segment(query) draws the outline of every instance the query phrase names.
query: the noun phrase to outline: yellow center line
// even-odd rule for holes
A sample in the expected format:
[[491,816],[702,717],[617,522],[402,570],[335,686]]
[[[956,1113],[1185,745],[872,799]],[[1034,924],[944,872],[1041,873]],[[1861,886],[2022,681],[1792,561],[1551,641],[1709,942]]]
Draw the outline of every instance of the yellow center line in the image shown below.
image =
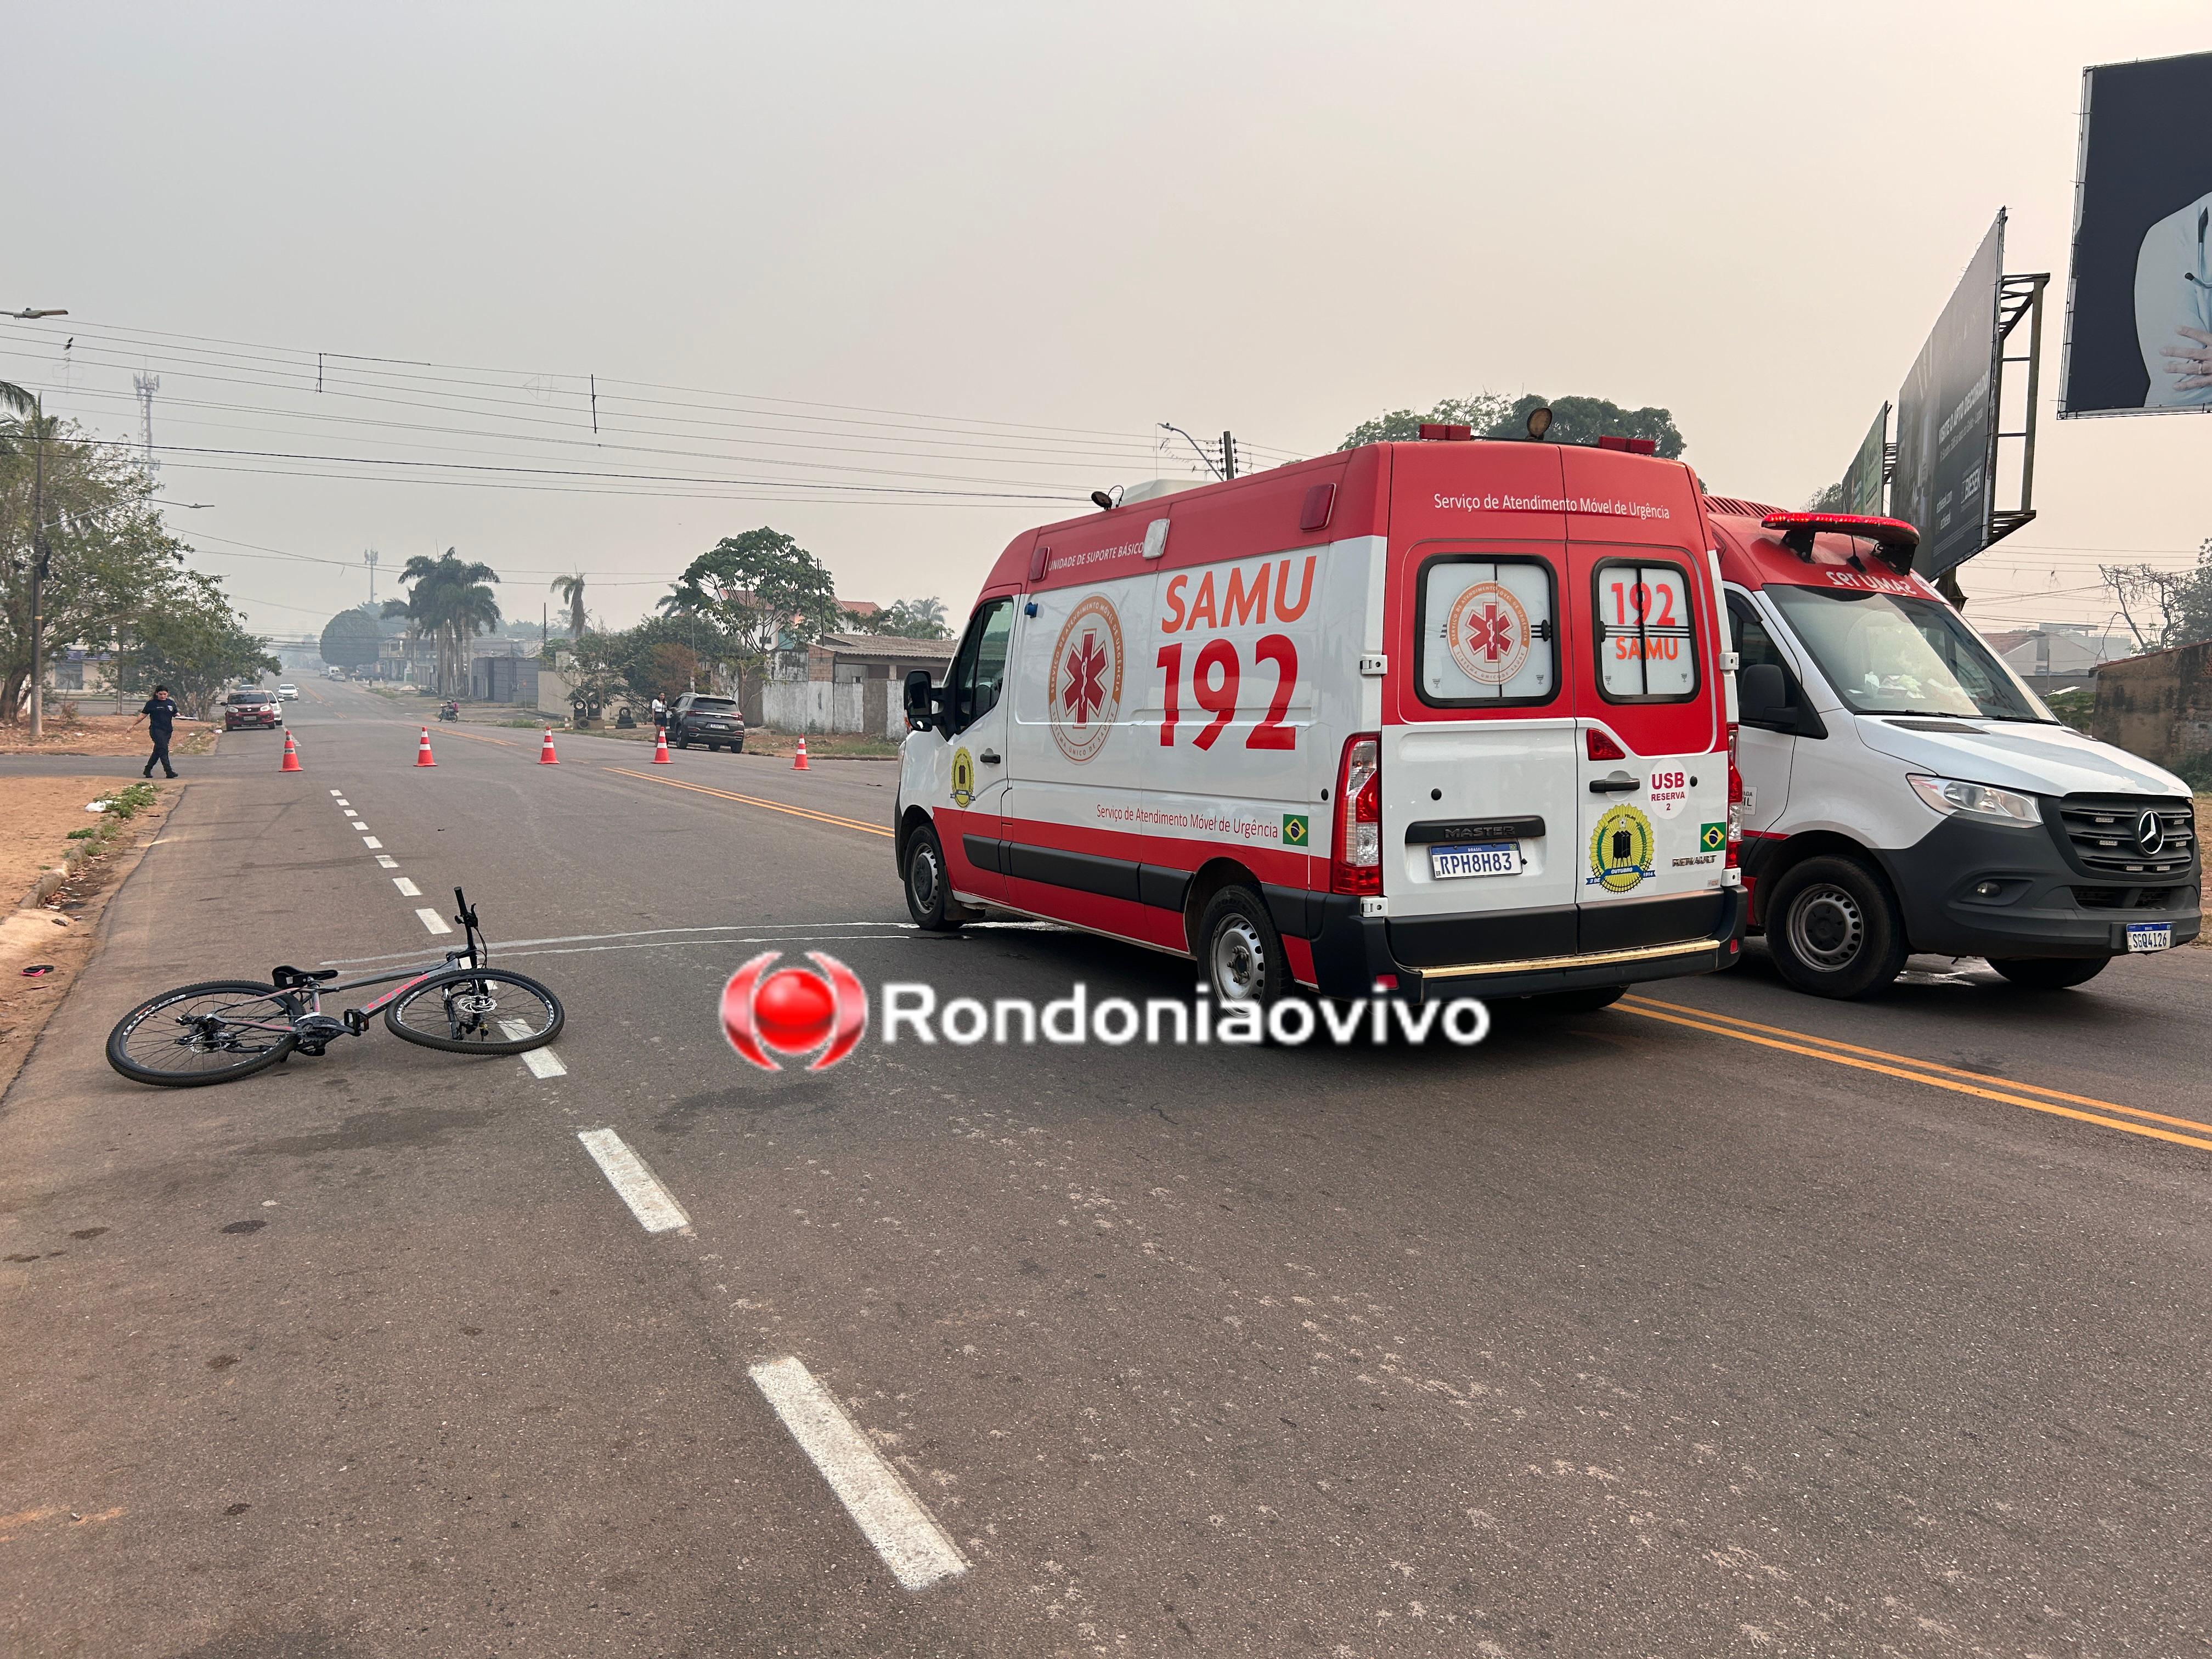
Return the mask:
[[705,787],[620,768],[609,767],[603,769],[617,775],[702,793],[885,838],[893,838],[893,832],[888,829],[787,804]]
[[1697,1018],[1722,1022],[1778,1036],[1813,1042],[1881,1060],[2032,1093],[2101,1111],[2115,1112],[2212,1134],[2212,1123],[2162,1114],[2093,1097],[2082,1097],[2045,1086],[1988,1074],[1820,1036],[1646,996],[1633,995],[1626,1000]]
[[1918,1072],[1692,1019],[1684,1018],[1625,1000],[1617,1006],[1622,1012],[1712,1034],[1972,1097],[2104,1127],[2134,1134],[2212,1151],[2212,1139],[2193,1137],[1986,1088],[1977,1087]]

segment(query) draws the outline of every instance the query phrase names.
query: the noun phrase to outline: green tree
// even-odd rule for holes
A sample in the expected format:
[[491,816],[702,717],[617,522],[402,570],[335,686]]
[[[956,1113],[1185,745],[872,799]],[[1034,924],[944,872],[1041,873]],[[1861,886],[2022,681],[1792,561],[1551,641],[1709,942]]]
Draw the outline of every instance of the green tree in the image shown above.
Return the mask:
[[118,661],[118,685],[136,696],[156,684],[166,684],[186,716],[210,719],[216,700],[231,684],[282,670],[278,659],[266,652],[266,639],[249,633],[228,603],[219,580],[197,572],[184,572],[173,576],[157,598],[123,627]]
[[410,635],[434,641],[438,650],[435,690],[442,696],[460,696],[467,690],[469,673],[468,641],[498,626],[501,615],[491,586],[500,580],[489,565],[461,561],[453,548],[435,560],[417,554],[402,569],[400,580],[411,585],[407,598],[386,602],[384,616],[405,617]]
[[722,662],[735,676],[739,700],[776,650],[799,647],[842,625],[846,616],[836,596],[834,580],[823,564],[788,535],[764,527],[726,538],[693,561],[659,607],[673,617],[696,617],[711,624],[722,641]]
[[366,604],[336,614],[322,630],[319,653],[326,664],[352,670],[374,665],[379,659],[383,633],[378,611]]
[[[112,646],[124,625],[171,592],[186,549],[163,526],[146,472],[112,447],[77,441],[78,428],[53,416],[15,422],[8,428],[15,437],[44,436],[44,512],[50,561],[41,594],[42,632],[48,664],[73,645]],[[0,722],[16,722],[33,666],[28,631],[33,481],[38,461],[30,444],[0,445]]]
[[1468,398],[1442,400],[1425,415],[1403,409],[1386,413],[1352,428],[1339,448],[1350,449],[1380,441],[1403,441],[1417,439],[1421,423],[1467,424],[1477,436],[1516,439],[1526,435],[1528,417],[1536,408],[1548,406],[1553,415],[1546,441],[1583,444],[1605,435],[1653,439],[1660,457],[1679,459],[1687,446],[1668,410],[1651,406],[1631,410],[1602,398],[1571,396],[1553,399],[1532,393],[1510,402],[1496,394],[1482,392]]
[[951,637],[944,601],[933,596],[898,601],[860,624],[868,632],[896,637],[937,640]]
[[2147,653],[2212,639],[2212,538],[2201,545],[2196,567],[2176,571],[2145,564],[2100,567],[2100,579],[2113,592],[2119,611],[2139,649]]

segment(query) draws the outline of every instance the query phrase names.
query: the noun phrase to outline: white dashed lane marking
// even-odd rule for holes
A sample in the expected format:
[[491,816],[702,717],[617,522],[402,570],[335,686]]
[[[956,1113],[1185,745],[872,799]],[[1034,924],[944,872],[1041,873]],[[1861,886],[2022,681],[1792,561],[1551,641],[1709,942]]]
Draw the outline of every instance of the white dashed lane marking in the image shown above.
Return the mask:
[[380,849],[381,846],[380,841],[374,837],[368,836],[364,836],[363,844],[366,848],[372,850]]
[[344,810],[344,817],[357,818],[359,815],[356,810],[347,806]]
[[969,1563],[896,1471],[797,1358],[786,1357],[750,1366],[750,1376],[872,1545],[905,1589],[917,1590],[965,1572]]
[[377,862],[380,866],[388,870],[398,867],[396,860],[387,855],[379,854],[377,858]]
[[579,1132],[579,1139],[641,1225],[650,1233],[689,1227],[690,1218],[633,1150],[611,1127]]
[[335,799],[340,796],[342,792],[337,789],[332,789],[329,791],[330,795]]
[[394,877],[393,884],[402,895],[408,896],[421,896],[420,890],[410,879],[404,877]]
[[453,928],[436,910],[427,908],[419,908],[415,913],[428,932],[434,935],[451,934]]
[[[541,1079],[566,1075],[568,1069],[551,1048],[548,1046],[524,1052],[520,1057],[534,1075]],[[502,1018],[501,1024],[511,1040],[519,1041],[530,1036],[531,1028],[526,1021]]]

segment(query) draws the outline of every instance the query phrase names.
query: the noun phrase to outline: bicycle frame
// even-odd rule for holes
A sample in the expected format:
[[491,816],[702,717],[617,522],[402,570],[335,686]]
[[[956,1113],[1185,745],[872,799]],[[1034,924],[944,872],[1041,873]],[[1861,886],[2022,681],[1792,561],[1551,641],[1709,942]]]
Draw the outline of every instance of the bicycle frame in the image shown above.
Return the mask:
[[471,969],[488,967],[489,948],[481,933],[476,911],[467,904],[461,889],[454,889],[458,912],[454,919],[465,927],[465,946],[445,952],[437,964],[410,967],[344,981],[330,982],[299,978],[283,983],[287,969],[278,969],[271,977],[278,981],[271,992],[252,1000],[283,1000],[291,1010],[291,1018],[283,1021],[237,1018],[226,1012],[222,1018],[227,1025],[279,1034],[295,1032],[303,1019],[322,1017],[322,999],[374,985],[392,984],[394,988],[362,1006],[344,1010],[341,1021],[347,1033],[360,1036],[375,1014],[416,987],[461,964]]

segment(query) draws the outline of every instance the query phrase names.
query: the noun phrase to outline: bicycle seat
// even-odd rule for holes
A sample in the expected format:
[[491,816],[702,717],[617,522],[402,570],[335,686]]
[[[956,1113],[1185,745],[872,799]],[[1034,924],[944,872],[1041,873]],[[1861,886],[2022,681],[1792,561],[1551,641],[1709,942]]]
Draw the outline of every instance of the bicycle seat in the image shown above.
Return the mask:
[[276,989],[292,988],[334,979],[339,975],[337,969],[315,971],[301,970],[289,966],[278,966],[271,970],[271,982]]

